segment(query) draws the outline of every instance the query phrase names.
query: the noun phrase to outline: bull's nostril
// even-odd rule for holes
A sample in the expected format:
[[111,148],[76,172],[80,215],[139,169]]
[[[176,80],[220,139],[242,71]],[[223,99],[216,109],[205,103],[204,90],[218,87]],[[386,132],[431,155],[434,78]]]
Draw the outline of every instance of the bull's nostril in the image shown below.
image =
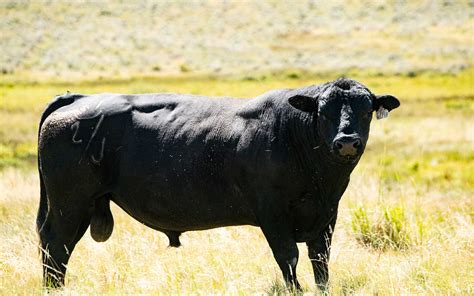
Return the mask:
[[341,156],[345,156],[350,157],[356,156],[360,151],[362,146],[362,142],[360,138],[356,137],[353,137],[345,136],[341,138],[334,141],[333,146],[333,150],[338,154]]

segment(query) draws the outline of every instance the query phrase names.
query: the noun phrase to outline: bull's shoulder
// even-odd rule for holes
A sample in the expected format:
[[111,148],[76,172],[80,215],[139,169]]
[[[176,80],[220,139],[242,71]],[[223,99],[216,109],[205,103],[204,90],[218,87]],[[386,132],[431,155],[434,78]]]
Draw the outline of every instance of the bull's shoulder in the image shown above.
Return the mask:
[[237,115],[240,117],[250,119],[255,119],[264,116],[270,112],[273,113],[279,109],[280,109],[286,97],[291,91],[291,89],[281,89],[277,90],[273,90],[265,93],[255,98],[248,100],[246,104],[244,104],[238,108]]

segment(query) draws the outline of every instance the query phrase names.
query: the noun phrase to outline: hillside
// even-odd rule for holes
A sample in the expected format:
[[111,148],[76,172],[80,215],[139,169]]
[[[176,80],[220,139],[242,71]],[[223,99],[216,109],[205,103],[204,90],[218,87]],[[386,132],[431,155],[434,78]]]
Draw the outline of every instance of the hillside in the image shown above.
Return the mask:
[[141,1],[122,3],[91,2],[73,3],[66,1],[0,1],[0,71],[4,74],[26,77],[77,77],[88,78],[100,75],[110,77],[142,75],[161,75],[190,73],[216,75],[276,71],[291,69],[313,72],[343,71],[350,69],[387,73],[410,73],[424,71],[456,72],[461,69],[472,67],[474,59],[474,25],[472,1],[401,1],[376,2],[372,1],[243,1],[163,2]]

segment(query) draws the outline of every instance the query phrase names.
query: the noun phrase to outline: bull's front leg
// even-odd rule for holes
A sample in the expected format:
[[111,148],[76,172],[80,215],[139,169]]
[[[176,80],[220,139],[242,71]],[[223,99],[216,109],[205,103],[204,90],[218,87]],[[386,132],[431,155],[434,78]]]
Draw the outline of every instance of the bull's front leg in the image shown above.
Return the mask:
[[275,258],[282,272],[287,287],[301,290],[301,287],[297,279],[296,270],[299,254],[295,238],[291,226],[291,221],[285,211],[274,207],[269,203],[267,207],[261,211],[259,219],[260,226],[267,240]]
[[328,269],[328,264],[330,256],[330,251],[333,232],[337,217],[336,218],[336,214],[327,227],[322,231],[320,233],[316,239],[306,242],[308,249],[308,253],[313,269],[316,284],[319,289],[323,291],[327,291],[328,285],[329,276]]

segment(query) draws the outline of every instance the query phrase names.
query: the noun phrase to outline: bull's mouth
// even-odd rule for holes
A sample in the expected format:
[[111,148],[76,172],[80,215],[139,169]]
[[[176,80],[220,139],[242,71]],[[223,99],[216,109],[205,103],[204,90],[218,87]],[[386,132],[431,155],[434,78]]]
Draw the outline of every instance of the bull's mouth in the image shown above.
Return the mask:
[[359,152],[355,154],[351,155],[342,155],[337,152],[338,151],[331,150],[331,153],[333,160],[339,163],[350,164],[354,163],[358,161],[362,154],[361,151],[359,154]]

